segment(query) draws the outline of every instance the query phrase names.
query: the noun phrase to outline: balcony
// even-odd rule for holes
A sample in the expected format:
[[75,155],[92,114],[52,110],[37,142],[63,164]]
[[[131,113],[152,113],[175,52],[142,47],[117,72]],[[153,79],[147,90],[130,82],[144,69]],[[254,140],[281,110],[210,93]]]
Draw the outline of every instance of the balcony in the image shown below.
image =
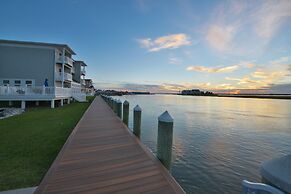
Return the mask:
[[81,69],[80,71],[81,75],[84,75],[85,77],[86,73],[85,69]]
[[[65,56],[64,60],[65,59],[64,61],[66,65],[67,64],[72,67],[73,66],[73,62],[74,60],[72,58]],[[57,63],[63,63],[63,57],[62,56],[58,56],[56,60]]]
[[[64,81],[72,81],[72,74],[68,73],[65,72],[64,75]],[[55,72],[55,80],[58,81],[62,81],[62,73],[60,72]]]

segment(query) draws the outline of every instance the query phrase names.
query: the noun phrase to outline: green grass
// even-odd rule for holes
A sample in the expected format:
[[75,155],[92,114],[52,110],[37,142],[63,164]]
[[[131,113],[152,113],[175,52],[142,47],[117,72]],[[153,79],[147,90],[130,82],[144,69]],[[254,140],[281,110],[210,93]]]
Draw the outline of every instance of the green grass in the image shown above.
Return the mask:
[[52,109],[48,107],[30,108],[24,114],[0,120],[0,191],[26,187],[37,186],[47,171],[65,142],[67,138],[93,99],[92,97],[88,99],[90,103],[72,103],[63,107]]

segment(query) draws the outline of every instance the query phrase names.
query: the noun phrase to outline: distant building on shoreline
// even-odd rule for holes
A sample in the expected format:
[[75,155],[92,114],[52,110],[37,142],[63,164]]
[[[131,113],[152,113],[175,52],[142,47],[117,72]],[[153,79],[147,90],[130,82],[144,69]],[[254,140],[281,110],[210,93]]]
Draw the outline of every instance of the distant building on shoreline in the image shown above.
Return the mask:
[[137,92],[139,91],[134,92],[124,91],[108,90],[96,90],[96,94],[99,95],[104,94],[102,95],[115,96],[130,95],[150,95],[151,93],[146,91],[144,92]]
[[185,95],[200,96],[214,96],[216,95],[212,92],[207,91],[203,92],[205,91],[201,91],[198,89],[194,89],[190,90],[184,90],[179,94],[181,95]]

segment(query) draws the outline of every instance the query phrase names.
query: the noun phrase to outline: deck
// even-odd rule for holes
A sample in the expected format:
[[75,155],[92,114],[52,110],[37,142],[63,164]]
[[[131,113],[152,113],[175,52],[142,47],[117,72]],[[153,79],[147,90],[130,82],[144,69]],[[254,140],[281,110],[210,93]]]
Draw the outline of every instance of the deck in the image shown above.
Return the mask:
[[79,122],[71,134],[60,152],[34,194],[49,194],[56,193],[61,194],[66,193],[86,193],[90,194],[97,193],[168,193],[185,193],[180,186],[156,158],[140,142],[129,130],[100,97],[96,97]]

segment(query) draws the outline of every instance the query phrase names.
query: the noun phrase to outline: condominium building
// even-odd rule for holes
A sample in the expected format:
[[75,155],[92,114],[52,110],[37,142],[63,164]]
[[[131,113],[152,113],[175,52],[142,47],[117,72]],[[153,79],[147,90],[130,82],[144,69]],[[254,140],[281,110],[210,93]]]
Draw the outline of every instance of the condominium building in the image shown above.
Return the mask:
[[65,101],[69,103],[71,98],[73,98],[79,101],[86,101],[85,94],[81,92],[81,85],[84,79],[85,73],[85,68],[86,64],[83,61],[82,63],[73,60],[72,56],[76,54],[67,44],[57,44],[38,42],[19,41],[9,40],[0,40],[0,101],[22,101],[22,108],[25,108],[25,101],[51,101],[51,107],[55,107],[55,101],[60,101],[62,105]]

